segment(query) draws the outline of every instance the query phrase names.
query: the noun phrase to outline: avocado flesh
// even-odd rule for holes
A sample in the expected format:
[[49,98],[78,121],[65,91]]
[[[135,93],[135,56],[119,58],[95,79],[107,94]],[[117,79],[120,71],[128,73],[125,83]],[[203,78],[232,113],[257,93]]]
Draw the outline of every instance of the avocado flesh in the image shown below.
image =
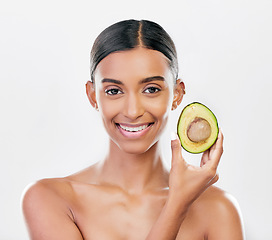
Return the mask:
[[202,104],[198,102],[194,102],[186,106],[181,113],[178,121],[177,132],[181,142],[182,147],[187,151],[191,153],[200,153],[205,151],[211,147],[217,139],[219,130],[218,125],[217,119],[213,113],[209,108]]

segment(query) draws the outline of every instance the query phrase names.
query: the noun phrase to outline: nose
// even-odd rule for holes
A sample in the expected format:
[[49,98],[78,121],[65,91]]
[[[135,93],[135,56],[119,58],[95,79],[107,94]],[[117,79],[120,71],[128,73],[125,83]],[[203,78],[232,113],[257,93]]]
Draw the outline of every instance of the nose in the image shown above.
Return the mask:
[[123,112],[125,116],[126,117],[132,120],[135,120],[142,116],[144,113],[144,107],[142,103],[142,99],[136,94],[131,94],[125,99],[124,104]]

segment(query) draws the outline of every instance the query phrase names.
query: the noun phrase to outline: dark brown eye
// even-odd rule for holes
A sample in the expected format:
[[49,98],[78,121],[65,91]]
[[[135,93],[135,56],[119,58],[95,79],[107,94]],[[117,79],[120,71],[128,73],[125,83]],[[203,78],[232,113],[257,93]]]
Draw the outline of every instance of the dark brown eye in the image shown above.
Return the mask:
[[104,92],[108,95],[115,95],[123,93],[117,88],[111,88],[113,89],[109,89]]
[[152,93],[150,94],[155,93],[162,90],[156,87],[149,87],[143,91],[146,93]]

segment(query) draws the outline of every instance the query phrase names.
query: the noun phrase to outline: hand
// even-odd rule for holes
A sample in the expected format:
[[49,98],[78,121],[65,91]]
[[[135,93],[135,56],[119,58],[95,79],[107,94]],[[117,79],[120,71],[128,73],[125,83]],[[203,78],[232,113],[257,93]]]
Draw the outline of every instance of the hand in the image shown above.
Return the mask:
[[182,150],[180,142],[178,138],[171,141],[172,155],[172,165],[170,173],[169,182],[169,198],[174,199],[174,202],[179,202],[184,204],[189,205],[199,197],[199,195],[218,180],[217,169],[221,156],[223,152],[223,135],[220,129],[218,138],[214,145],[208,150],[203,153],[201,161],[200,167],[194,166],[187,164],[182,155]]

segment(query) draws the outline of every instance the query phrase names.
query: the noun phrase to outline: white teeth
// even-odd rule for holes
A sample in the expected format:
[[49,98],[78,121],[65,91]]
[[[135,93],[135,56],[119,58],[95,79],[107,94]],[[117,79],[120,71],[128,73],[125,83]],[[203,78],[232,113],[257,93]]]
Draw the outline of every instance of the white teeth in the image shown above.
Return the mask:
[[135,132],[140,131],[148,127],[148,123],[147,125],[143,125],[138,127],[132,127],[122,126],[120,123],[119,125],[120,127],[125,130],[131,132]]

